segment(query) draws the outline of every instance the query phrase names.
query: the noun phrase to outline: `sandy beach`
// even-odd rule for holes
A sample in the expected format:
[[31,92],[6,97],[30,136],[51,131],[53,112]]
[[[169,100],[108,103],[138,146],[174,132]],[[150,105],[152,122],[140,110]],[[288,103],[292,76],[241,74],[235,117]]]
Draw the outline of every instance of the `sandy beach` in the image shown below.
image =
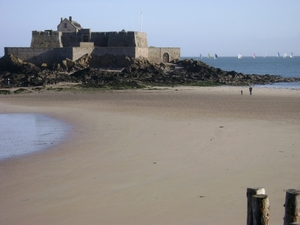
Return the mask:
[[[270,201],[270,224],[278,225],[283,223],[285,194],[286,189],[300,189],[299,177],[300,141],[300,90],[263,88],[254,88],[251,97],[246,87],[175,87],[138,90],[83,92],[47,92],[4,96],[0,95],[0,113],[41,113],[66,122],[72,125],[71,133],[61,144],[37,153],[0,161],[0,224],[41,224],[45,225],[61,224],[146,225],[201,224],[205,225],[220,224],[232,225],[246,224],[247,214],[246,188],[264,187]],[[245,94],[240,94],[242,88]]]

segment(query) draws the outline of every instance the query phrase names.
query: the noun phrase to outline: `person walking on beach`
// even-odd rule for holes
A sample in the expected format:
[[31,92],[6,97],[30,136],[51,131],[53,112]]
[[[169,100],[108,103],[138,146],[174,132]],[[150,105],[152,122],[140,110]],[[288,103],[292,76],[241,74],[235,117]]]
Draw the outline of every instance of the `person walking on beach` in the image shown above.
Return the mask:
[[250,86],[249,89],[250,95],[252,95],[252,86]]

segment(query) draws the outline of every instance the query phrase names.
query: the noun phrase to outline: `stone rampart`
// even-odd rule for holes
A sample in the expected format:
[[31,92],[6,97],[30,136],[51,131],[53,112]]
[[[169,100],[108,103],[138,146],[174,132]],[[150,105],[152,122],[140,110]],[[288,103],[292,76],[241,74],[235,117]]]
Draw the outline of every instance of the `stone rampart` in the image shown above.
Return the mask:
[[62,46],[65,47],[72,47],[76,46],[75,47],[79,46],[79,43],[82,42],[82,36],[77,33],[63,33],[61,37]]
[[104,55],[125,56],[134,58],[143,57],[147,58],[151,61],[156,62],[170,62],[171,60],[180,58],[180,48],[148,48],[147,37],[146,33],[140,32],[125,31],[117,32],[90,32],[90,29],[82,29],[82,31],[65,33],[58,31],[47,30],[42,32],[38,31],[32,31],[32,40],[30,48],[5,48],[5,55],[11,54],[25,61],[40,65],[43,63],[51,64],[52,63],[57,63],[66,58],[73,60],[76,60],[86,54],[92,54],[100,56]]
[[108,43],[107,47],[136,47],[135,38],[134,32],[127,32],[123,31],[125,32],[111,32],[109,36]]
[[62,33],[57,31],[48,30],[47,32],[47,30],[42,32],[40,31],[33,31],[32,34],[31,47],[36,48],[56,48],[63,47],[61,40],[61,37]]
[[80,43],[79,47],[92,48],[94,47],[94,43],[92,42],[80,42]]
[[100,47],[107,47],[108,45],[109,33],[111,32],[92,32],[91,35],[91,39],[90,41],[94,42],[94,45]]
[[38,65],[42,63],[60,62],[63,59],[68,58],[72,60],[75,60],[86,54],[94,54],[100,56],[108,54],[109,55],[119,56],[122,55],[134,58],[143,57],[147,58],[151,61],[158,62],[169,62],[180,57],[180,48],[148,48],[147,34],[143,32],[133,31],[127,31],[123,30],[119,32],[91,32],[91,29],[85,29],[70,17],[69,20],[61,18],[61,22],[58,26],[58,31],[47,30],[43,31],[32,31],[31,48],[5,48],[5,55],[12,54],[20,58],[25,61],[31,62]]
[[137,47],[146,48],[148,47],[146,34],[141,32],[134,32],[130,31],[128,32],[124,31],[120,31],[122,32],[92,32],[91,35],[91,42],[94,42],[94,45],[100,47]]
[[94,51],[94,47],[75,47],[71,48],[72,50],[72,57],[71,55],[70,59],[75,60],[79,59],[81,57],[86,54],[90,54]]
[[94,54],[100,56],[105,55],[107,54],[116,56],[120,56],[124,55],[130,57],[134,57],[135,59],[136,49],[137,48],[129,47],[95,47],[91,54]]
[[141,57],[148,58],[148,48],[135,48],[135,58]]
[[160,48],[150,47],[148,50],[148,59],[151,61],[159,63],[162,62],[169,62],[175,59],[180,59],[180,48]]
[[88,45],[85,47],[79,47],[57,48],[17,48],[5,47],[5,55],[11,54],[25,61],[33,63],[37,65],[41,65],[43,63],[51,64],[52,63],[56,63],[68,58],[72,60],[76,60],[86,54],[94,54],[100,56],[105,55],[126,56],[134,58],[145,57],[154,62],[163,62],[167,54],[167,61],[164,62],[169,62],[174,59],[180,59],[180,48],[148,48],[126,47],[92,47]]
[[136,47],[143,48],[148,48],[147,35],[146,33],[140,32],[135,32],[135,39]]
[[5,55],[11,54],[25,61],[33,63],[37,65],[41,65],[43,63],[51,64],[52,63],[57,63],[67,58],[72,60],[76,60],[86,54],[92,54],[100,56],[108,54],[109,55],[122,56],[126,56],[136,58],[141,56],[146,58],[148,55],[148,48],[123,47],[79,47],[57,48],[15,48],[5,47]]
[[50,64],[59,62],[64,59],[69,58],[71,59],[73,56],[72,48],[14,48],[6,47],[5,50],[5,55],[7,55],[11,54],[23,60],[24,61],[33,63],[38,66],[44,63]]

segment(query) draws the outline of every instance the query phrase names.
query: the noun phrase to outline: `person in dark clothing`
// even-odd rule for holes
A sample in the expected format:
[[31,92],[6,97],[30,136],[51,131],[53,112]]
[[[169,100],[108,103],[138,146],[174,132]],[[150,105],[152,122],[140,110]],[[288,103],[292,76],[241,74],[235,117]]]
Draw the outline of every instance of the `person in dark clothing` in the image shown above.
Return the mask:
[[250,86],[249,89],[250,95],[252,95],[252,86]]

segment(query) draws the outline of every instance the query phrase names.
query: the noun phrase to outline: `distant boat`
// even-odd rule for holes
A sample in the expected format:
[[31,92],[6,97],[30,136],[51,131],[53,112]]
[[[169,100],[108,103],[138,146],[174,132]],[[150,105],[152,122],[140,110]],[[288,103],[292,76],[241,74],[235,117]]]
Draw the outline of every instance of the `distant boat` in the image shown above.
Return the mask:
[[290,58],[293,58],[293,52],[290,53]]
[[202,59],[202,54],[200,54],[200,59]]
[[286,58],[287,56],[287,54],[285,52],[283,55],[283,58]]
[[280,57],[280,53],[278,51],[277,56],[278,57]]
[[214,56],[214,59],[217,59],[218,57],[216,53]]
[[238,57],[239,60],[240,58],[241,60],[242,56],[239,52]]
[[207,58],[210,58],[210,54],[208,52]]
[[266,53],[264,53],[263,57],[265,58],[266,57]]
[[254,60],[256,58],[256,54],[254,52],[253,56]]

